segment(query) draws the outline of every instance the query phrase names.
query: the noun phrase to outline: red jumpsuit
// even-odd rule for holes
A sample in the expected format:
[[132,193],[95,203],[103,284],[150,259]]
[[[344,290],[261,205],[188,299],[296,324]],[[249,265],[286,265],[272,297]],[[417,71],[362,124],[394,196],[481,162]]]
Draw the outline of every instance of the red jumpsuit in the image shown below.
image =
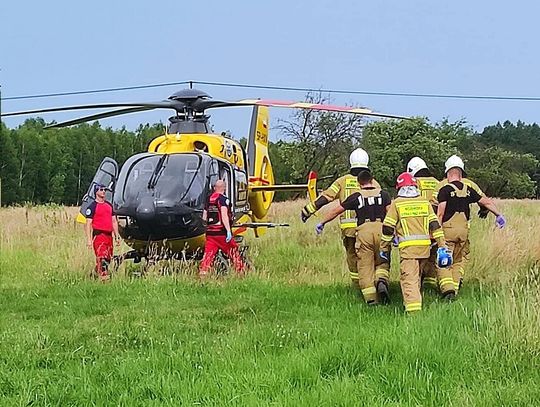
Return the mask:
[[230,201],[223,195],[219,193],[213,193],[210,197],[206,207],[208,227],[207,228],[205,249],[199,272],[200,275],[207,275],[219,250],[226,254],[233,264],[235,270],[239,273],[244,272],[245,266],[241,258],[237,244],[233,238],[228,242],[226,242],[226,236],[227,232],[223,224],[221,217],[221,207],[227,207],[230,222],[232,222],[232,214]]
[[88,218],[92,219],[92,223],[93,247],[96,258],[96,273],[102,278],[106,278],[109,276],[108,271],[108,266],[111,261],[113,254],[113,239],[112,235],[113,229],[112,215],[113,217],[112,205],[107,202],[99,202],[95,201],[87,208],[85,215]]

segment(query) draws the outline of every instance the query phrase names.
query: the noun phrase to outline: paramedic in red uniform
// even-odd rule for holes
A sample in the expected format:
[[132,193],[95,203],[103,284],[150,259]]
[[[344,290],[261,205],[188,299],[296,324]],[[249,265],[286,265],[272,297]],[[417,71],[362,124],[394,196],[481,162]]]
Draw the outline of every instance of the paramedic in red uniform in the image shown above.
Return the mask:
[[224,195],[226,186],[224,180],[218,180],[214,186],[214,191],[209,198],[203,214],[203,218],[207,223],[206,240],[205,249],[199,272],[199,276],[204,276],[208,274],[216,255],[220,249],[231,261],[237,273],[241,274],[244,272],[245,266],[241,258],[237,244],[234,239],[231,228],[231,223],[233,219],[230,200]]
[[120,237],[118,231],[118,224],[116,218],[113,214],[113,209],[111,204],[105,200],[105,196],[107,188],[102,185],[96,184],[94,187],[95,199],[85,211],[86,222],[85,229],[88,247],[93,248],[96,258],[96,273],[103,282],[110,278],[108,267],[111,261],[113,254],[113,234],[118,246],[120,243]]

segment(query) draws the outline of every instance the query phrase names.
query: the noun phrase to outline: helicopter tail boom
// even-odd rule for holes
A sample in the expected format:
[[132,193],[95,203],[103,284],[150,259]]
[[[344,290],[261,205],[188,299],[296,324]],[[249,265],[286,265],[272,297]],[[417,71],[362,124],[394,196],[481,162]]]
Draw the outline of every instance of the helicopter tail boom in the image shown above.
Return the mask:
[[313,171],[311,171],[308,176],[307,184],[286,184],[272,185],[268,184],[264,185],[253,185],[249,187],[250,191],[256,192],[265,191],[271,191],[275,192],[278,191],[285,192],[302,191],[307,190],[310,201],[314,201],[316,198],[316,190],[317,174]]

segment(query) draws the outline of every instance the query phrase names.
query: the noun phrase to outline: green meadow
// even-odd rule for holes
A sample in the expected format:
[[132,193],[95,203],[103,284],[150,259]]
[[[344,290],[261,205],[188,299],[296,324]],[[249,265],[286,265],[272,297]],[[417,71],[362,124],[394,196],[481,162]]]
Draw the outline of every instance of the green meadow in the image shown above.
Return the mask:
[[533,201],[498,201],[508,219],[508,228],[497,231],[490,216],[489,220],[472,219],[472,259],[467,269],[465,286],[455,303],[443,303],[434,292],[425,292],[423,312],[410,316],[403,314],[396,264],[392,267],[391,304],[368,309],[348,280],[337,224],[329,225],[322,236],[314,235],[315,218],[303,225],[298,219],[302,201],[273,204],[272,219],[290,223],[292,227],[271,230],[259,240],[248,235],[249,253],[255,269],[243,279],[230,275],[199,283],[196,278],[196,264],[166,261],[148,268],[145,278],[131,277],[139,266],[126,262],[115,273],[112,282],[105,284],[87,278],[94,259],[86,246],[81,226],[73,222],[77,209],[56,206],[0,208],[0,404],[8,406],[62,406],[141,405],[266,406],[540,406],[540,239],[540,204]]

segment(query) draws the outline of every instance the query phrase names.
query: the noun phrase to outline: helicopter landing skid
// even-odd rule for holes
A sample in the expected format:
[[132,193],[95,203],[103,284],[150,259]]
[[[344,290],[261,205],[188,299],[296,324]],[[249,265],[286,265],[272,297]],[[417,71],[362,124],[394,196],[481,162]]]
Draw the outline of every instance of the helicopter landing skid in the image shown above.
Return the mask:
[[[187,257],[185,252],[174,254],[176,255],[166,255],[156,256],[146,255],[136,250],[131,250],[122,254],[113,256],[112,261],[116,270],[125,260],[133,260],[133,263],[138,264],[144,259],[147,262],[153,264],[161,260],[177,260],[181,261],[194,260],[202,260],[202,252],[198,251],[188,256]],[[222,276],[228,275],[231,266],[229,258],[220,250],[216,256],[213,267],[217,275]],[[248,254],[249,250],[249,246],[245,245],[240,245],[239,248],[240,255],[243,262],[248,270],[253,268],[252,262],[250,260]]]
[[[217,276],[221,276],[222,277],[230,274],[231,267],[232,267],[230,259],[220,249],[216,256],[214,261],[213,268]],[[249,250],[249,246],[243,245],[239,247],[239,251],[241,259],[245,266],[245,271],[251,270],[253,267],[248,255]]]
[[117,255],[113,256],[113,261],[116,266],[119,266],[124,260],[128,260],[131,259],[136,263],[140,263],[142,258],[140,253],[136,250],[132,250],[127,252],[120,255]]

